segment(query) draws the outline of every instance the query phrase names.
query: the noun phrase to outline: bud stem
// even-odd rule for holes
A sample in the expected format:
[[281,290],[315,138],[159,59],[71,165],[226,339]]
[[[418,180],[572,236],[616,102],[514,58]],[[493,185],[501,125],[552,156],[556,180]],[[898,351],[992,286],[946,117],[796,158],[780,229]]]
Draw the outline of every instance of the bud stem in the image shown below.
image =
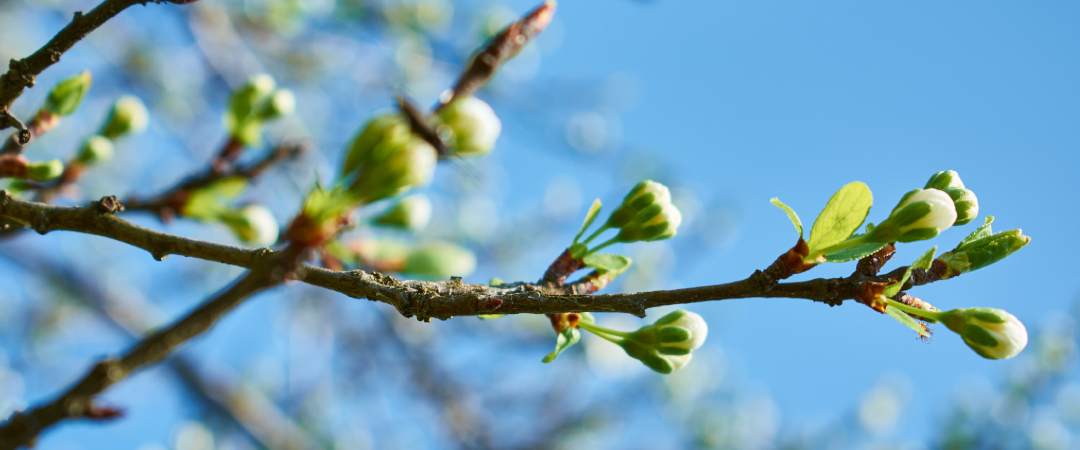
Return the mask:
[[[597,237],[602,233],[610,228],[610,226],[604,225],[588,237],[583,243],[587,244],[593,240]],[[580,238],[580,234],[574,239]]]
[[928,311],[912,307],[892,299],[887,299],[888,306],[897,309],[906,313],[921,317],[932,323],[940,321],[942,317],[945,313]]
[[[619,242],[618,235],[609,240],[586,252],[585,256],[586,255],[592,254],[606,247]],[[584,243],[588,243],[587,239]]]
[[631,334],[610,329],[583,321],[578,321],[578,328],[583,328],[611,342],[618,344]]

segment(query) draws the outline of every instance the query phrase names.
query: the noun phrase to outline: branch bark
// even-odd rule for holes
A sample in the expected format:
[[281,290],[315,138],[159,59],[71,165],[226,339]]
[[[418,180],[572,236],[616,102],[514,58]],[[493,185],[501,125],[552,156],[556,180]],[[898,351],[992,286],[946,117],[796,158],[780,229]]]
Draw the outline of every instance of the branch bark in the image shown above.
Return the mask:
[[[833,305],[855,298],[863,292],[866,283],[881,283],[900,279],[906,266],[883,275],[866,275],[857,271],[849,277],[778,283],[768,273],[772,270],[758,271],[745,279],[730,283],[681,289],[623,294],[589,295],[563,295],[557,292],[545,292],[536,284],[520,282],[495,287],[462,283],[459,278],[441,282],[401,281],[385,275],[360,271],[335,271],[301,264],[303,282],[355,297],[391,304],[404,316],[425,320],[498,313],[503,314],[545,314],[575,312],[609,312],[628,313],[644,317],[647,309],[661,306],[753,297],[776,298],[800,298]],[[112,196],[83,207],[64,207],[22,200],[0,190],[0,215],[21,223],[43,234],[55,230],[66,230],[98,235],[120,241],[147,250],[159,261],[171,254],[186,256],[248,268],[257,267],[278,257],[279,253],[268,249],[250,249],[202,241],[163,233],[132,224],[113,215],[123,206]],[[933,273],[916,268],[907,288],[937,281]]]

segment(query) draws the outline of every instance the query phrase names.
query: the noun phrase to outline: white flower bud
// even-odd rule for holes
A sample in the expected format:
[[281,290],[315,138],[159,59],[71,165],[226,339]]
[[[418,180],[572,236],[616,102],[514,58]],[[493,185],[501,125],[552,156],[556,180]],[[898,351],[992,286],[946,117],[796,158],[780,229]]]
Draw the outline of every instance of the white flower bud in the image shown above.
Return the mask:
[[982,357],[989,359],[1007,359],[1015,356],[1027,346],[1028,336],[1025,326],[1014,315],[1002,310],[990,308],[972,308],[970,309],[958,309],[946,312],[941,321],[951,330],[961,335],[967,345]]
[[438,111],[439,118],[453,133],[453,150],[455,154],[462,156],[476,156],[486,154],[493,149],[501,132],[501,121],[490,106],[485,102],[475,97],[469,96],[456,99]]
[[933,238],[956,223],[957,213],[953,200],[946,192],[931,188],[914,190],[906,194],[888,218],[872,230],[867,237],[871,242],[911,242]]
[[606,224],[609,227],[620,228],[635,219],[640,212],[655,204],[663,204],[670,203],[671,197],[669,189],[665,186],[651,180],[644,180],[636,185],[625,198],[623,202],[618,209],[611,214]]
[[658,372],[667,374],[684,367],[691,359],[691,352],[703,345],[708,333],[707,323],[698,315],[685,310],[678,310],[664,316],[652,325],[646,326],[631,334],[624,340],[618,343],[629,355],[641,361],[647,366]]
[[30,163],[27,167],[27,176],[32,180],[39,182],[44,182],[52,180],[62,175],[64,171],[64,164],[58,159],[47,161]]
[[923,189],[908,198],[906,202],[900,205],[899,210],[894,216],[902,215],[904,210],[919,203],[924,203],[930,205],[930,210],[916,220],[900,226],[899,231],[901,235],[910,230],[927,228],[936,229],[940,232],[952,226],[957,217],[956,211],[951,197],[943,191],[936,189]]
[[114,146],[110,140],[100,135],[93,135],[86,139],[81,147],[77,156],[77,161],[86,165],[91,165],[100,163],[110,160],[114,153]]
[[681,214],[677,208],[671,203],[663,203],[652,205],[637,214],[633,221],[623,226],[615,239],[620,242],[656,241],[670,238],[675,236],[682,219]]

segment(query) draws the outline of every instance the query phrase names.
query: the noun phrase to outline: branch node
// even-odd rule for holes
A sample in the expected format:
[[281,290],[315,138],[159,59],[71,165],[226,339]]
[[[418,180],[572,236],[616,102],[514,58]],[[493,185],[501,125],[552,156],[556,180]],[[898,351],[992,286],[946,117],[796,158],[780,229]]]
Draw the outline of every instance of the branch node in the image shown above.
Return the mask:
[[47,234],[50,230],[50,220],[48,215],[45,211],[41,211],[35,218],[32,223],[32,227],[35,231],[41,235]]
[[114,196],[107,196],[95,203],[95,209],[102,214],[114,214],[124,210],[124,205]]

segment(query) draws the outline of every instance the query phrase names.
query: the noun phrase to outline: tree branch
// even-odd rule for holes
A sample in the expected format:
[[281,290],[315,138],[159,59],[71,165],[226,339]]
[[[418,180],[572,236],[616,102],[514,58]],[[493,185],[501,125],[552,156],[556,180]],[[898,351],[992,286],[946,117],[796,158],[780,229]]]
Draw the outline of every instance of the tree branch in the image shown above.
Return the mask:
[[13,450],[24,445],[32,445],[36,436],[49,427],[63,420],[82,418],[107,418],[113,416],[97,414],[94,397],[139,369],[158,362],[169,354],[179,345],[209,329],[216,321],[253,294],[280,283],[287,274],[295,270],[299,255],[299,249],[288,248],[273,259],[258,266],[225,291],[207,302],[172,325],[144,339],[129,349],[123,357],[104,360],[98,363],[78,382],[55,400],[27,411],[14,414],[9,420],[0,425],[0,450]]
[[[9,70],[0,77],[0,130],[14,125],[25,132],[25,128],[9,112],[11,105],[28,87],[34,87],[35,77],[43,71],[60,60],[61,55],[104,23],[127,8],[135,4],[144,4],[149,1],[157,3],[167,0],[106,0],[87,14],[76,12],[71,22],[58,33],[44,46],[31,55],[21,60],[12,59],[9,64]],[[173,0],[169,2],[178,4],[191,3],[184,0]],[[23,143],[28,142],[28,132]]]
[[[442,282],[400,281],[382,274],[359,271],[334,271],[302,264],[302,281],[357,298],[365,298],[390,304],[406,317],[416,316],[420,320],[498,313],[503,314],[544,314],[574,312],[609,312],[628,313],[643,317],[647,309],[661,306],[730,299],[759,297],[807,299],[832,305],[859,298],[869,284],[885,283],[900,279],[905,266],[886,274],[870,276],[857,272],[847,278],[817,279],[799,282],[778,283],[768,275],[772,268],[756,272],[746,279],[730,283],[681,289],[627,294],[573,295],[545,292],[536,284],[520,282],[495,287],[462,283],[459,278]],[[84,207],[63,207],[21,200],[0,191],[0,215],[22,223],[43,234],[55,230],[67,230],[108,237],[146,250],[160,261],[171,253],[248,268],[253,268],[275,259],[279,253],[268,249],[248,249],[166,234],[129,223],[113,215],[122,207],[114,197],[108,197]],[[916,268],[907,288],[937,281],[935,273]]]

